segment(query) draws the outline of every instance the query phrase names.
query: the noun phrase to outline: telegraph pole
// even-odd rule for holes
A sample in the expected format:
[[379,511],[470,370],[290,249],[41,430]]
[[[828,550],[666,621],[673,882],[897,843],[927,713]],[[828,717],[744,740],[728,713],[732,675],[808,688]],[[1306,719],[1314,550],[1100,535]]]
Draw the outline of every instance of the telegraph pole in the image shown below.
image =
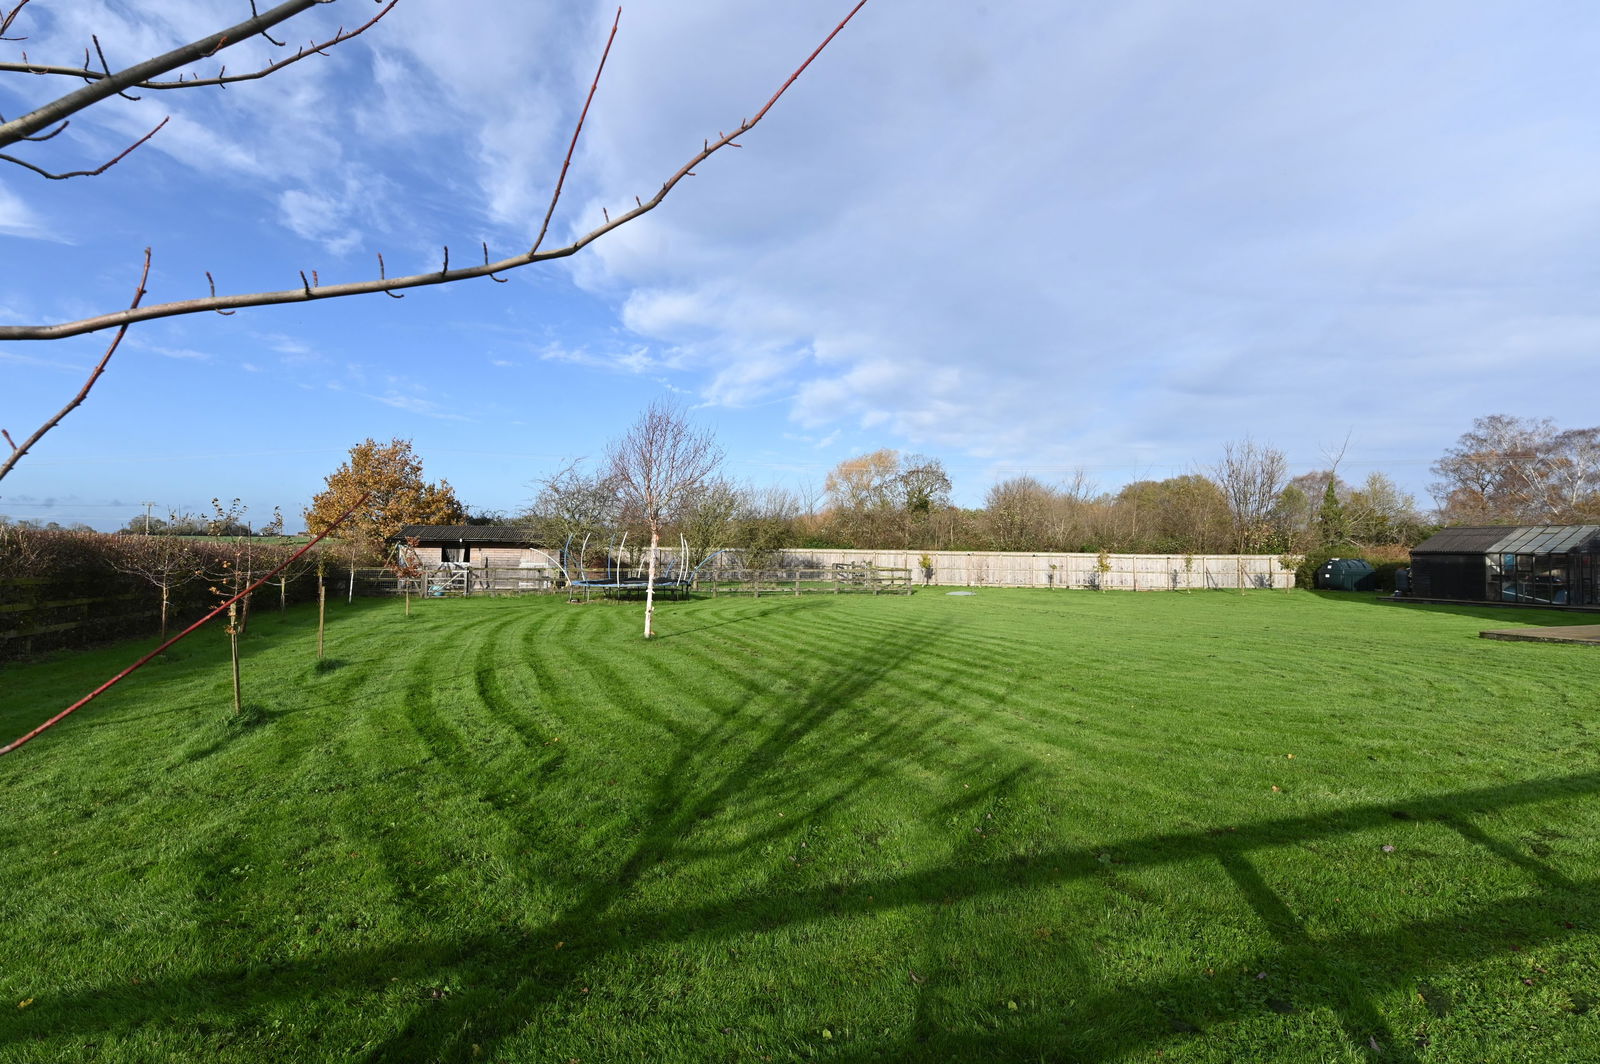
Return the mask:
[[142,503],[146,508],[144,533],[148,536],[150,532],[151,509],[157,504],[151,501],[146,501]]

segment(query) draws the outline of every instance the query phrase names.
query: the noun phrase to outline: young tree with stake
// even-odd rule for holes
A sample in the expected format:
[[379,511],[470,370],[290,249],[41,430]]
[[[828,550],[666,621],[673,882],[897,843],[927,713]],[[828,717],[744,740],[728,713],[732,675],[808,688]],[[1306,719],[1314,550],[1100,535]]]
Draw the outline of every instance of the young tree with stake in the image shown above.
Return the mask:
[[711,432],[697,430],[689,424],[681,408],[663,401],[653,402],[623,437],[607,447],[607,465],[625,509],[636,515],[650,530],[644,635],[647,639],[653,636],[653,598],[660,530],[714,475],[724,455]]

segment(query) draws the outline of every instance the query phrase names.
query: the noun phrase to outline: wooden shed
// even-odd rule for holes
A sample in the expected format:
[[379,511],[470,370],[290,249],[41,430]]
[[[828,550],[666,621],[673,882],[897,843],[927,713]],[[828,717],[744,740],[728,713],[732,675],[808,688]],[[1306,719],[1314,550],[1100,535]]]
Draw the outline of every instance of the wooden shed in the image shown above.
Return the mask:
[[1445,528],[1411,550],[1411,596],[1424,599],[1589,608],[1600,606],[1600,525],[1548,525],[1540,526],[1482,526]]
[[[478,591],[521,591],[549,588],[561,570],[553,552],[548,552],[539,545],[541,541],[532,529],[520,526],[476,525],[406,525],[391,540],[402,552],[414,542],[415,562],[431,575],[447,569],[457,576],[451,583],[468,594]],[[441,583],[438,578],[430,575],[424,582],[428,586]]]
[[393,539],[398,544],[415,539],[418,558],[423,562],[467,562],[477,567],[500,568],[515,568],[525,563],[542,565],[545,561],[544,551],[538,549],[538,538],[530,528],[518,526],[474,525],[405,525]]

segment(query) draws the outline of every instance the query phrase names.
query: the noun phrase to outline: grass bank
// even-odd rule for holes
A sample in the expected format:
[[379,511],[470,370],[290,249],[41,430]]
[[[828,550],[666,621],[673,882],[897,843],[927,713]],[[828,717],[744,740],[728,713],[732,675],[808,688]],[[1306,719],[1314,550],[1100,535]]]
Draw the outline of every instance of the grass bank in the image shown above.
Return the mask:
[[[1600,697],[1594,648],[1484,642],[1480,627],[1571,621],[1555,614],[1390,606],[1363,596],[1000,592],[949,598],[936,590],[900,597],[723,598],[662,605],[659,640],[639,640],[641,606],[515,599],[367,603],[333,610],[326,665],[314,663],[313,611],[258,615],[246,644],[245,694],[262,721],[231,728],[225,642],[209,633],[0,764],[0,1060],[415,1061],[911,1060],[1458,1061],[1584,1060],[1600,1058]],[[0,671],[0,729],[17,735],[128,661],[128,645]]]

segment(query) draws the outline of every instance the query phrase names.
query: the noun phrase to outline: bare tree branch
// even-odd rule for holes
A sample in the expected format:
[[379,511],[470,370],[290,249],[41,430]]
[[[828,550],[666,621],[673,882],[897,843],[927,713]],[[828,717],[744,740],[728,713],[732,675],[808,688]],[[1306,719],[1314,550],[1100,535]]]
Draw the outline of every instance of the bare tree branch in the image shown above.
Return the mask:
[[[4,153],[0,153],[0,160],[12,163],[33,171],[50,180],[63,180],[77,177],[98,176],[116,164],[154,136],[170,120],[170,116],[164,118],[153,128],[118,154],[94,170],[82,170],[63,173],[53,173],[26,161]],[[64,121],[62,125],[48,135],[25,138],[31,140],[44,140],[54,136],[65,128],[68,123]]]
[[13,41],[27,39],[24,37],[7,37],[5,34],[24,7],[28,4],[31,0],[20,0],[0,21],[0,41]]
[[23,138],[24,140],[32,142],[43,142],[52,139],[67,129],[71,125],[70,120],[65,120],[58,126],[49,132]]
[[[335,36],[319,43],[310,43],[298,49],[294,55],[272,64],[247,73],[229,75],[223,72],[211,77],[194,76],[165,81],[145,80],[132,83],[127,88],[146,90],[172,90],[219,86],[260,79],[312,55],[325,54],[325,50],[356,37],[375,24],[398,4],[399,0],[391,1],[371,19],[354,30],[346,31],[341,27]],[[91,69],[53,64],[22,62],[0,62],[0,72],[8,72],[68,76],[93,82],[111,76]],[[284,47],[285,43],[274,38],[263,28],[256,33],[277,47]],[[316,4],[328,0],[314,0]],[[209,58],[210,53],[199,58]]]
[[593,99],[620,22],[621,7],[619,7],[589,91],[578,119],[555,185],[551,199],[537,236],[529,252],[536,252],[542,243],[548,229],[549,223],[559,200],[573,153],[577,144],[591,103]]
[[[352,31],[340,30],[332,39],[300,49],[296,54],[256,71],[243,74],[160,82],[154,78],[208,57],[255,36],[328,0],[287,0],[273,9],[213,34],[117,72],[96,72],[90,68],[35,64],[27,61],[0,63],[0,71],[81,78],[90,83],[14,120],[0,124],[0,147],[9,146],[107,98],[130,89],[172,89],[223,85],[265,77],[302,59],[357,36],[388,14],[400,0],[392,0],[369,21]],[[20,10],[21,4],[0,25],[2,31]]]
[[[69,413],[83,403],[110,361],[127,330],[125,325],[119,328],[101,359],[94,368],[77,395],[62,409],[42,425],[20,445],[13,445],[12,453],[0,465],[0,480],[4,478],[25,454]],[[131,308],[137,308],[145,293],[151,259],[151,250],[146,248],[141,276],[131,303]],[[10,435],[7,431],[4,435],[8,444],[12,442]]]
[[811,63],[868,1],[860,0],[753,117],[742,121],[734,130],[708,142],[664,182],[652,197],[641,201],[636,198],[636,207],[607,220],[564,247],[540,251],[534,250],[494,262],[390,278],[382,274],[376,279],[311,287],[306,285],[275,291],[204,297],[138,307],[57,324],[0,326],[0,341],[59,339],[148,320],[213,311],[300,302],[382,292],[456,282],[500,273],[537,263],[573,255],[597,239],[657,208],[684,177],[693,176],[694,168],[756,126]]

